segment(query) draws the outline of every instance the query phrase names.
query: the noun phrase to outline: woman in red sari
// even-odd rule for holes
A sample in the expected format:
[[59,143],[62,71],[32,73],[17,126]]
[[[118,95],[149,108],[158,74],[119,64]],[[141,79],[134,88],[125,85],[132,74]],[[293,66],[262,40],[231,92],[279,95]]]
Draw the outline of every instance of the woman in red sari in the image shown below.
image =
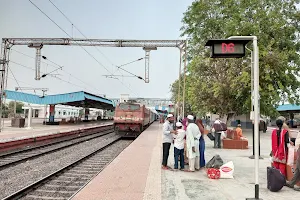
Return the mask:
[[273,161],[273,165],[276,169],[280,170],[283,175],[286,176],[286,169],[287,155],[288,149],[287,145],[289,142],[289,135],[287,130],[282,128],[283,124],[283,121],[279,119],[276,122],[276,126],[277,124],[278,128],[273,130],[272,135],[272,149]]

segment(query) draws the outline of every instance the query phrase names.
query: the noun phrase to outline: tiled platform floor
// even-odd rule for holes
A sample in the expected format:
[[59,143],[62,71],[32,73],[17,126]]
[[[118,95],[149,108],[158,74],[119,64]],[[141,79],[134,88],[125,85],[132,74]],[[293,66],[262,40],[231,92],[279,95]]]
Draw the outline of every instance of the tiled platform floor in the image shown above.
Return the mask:
[[161,198],[161,142],[161,125],[157,123],[154,123],[147,129],[129,146],[83,189],[72,199],[77,200],[140,200],[144,199],[147,200],[160,200]]
[[[72,199],[77,200],[140,200],[144,199],[151,200],[239,200],[254,197],[254,161],[248,158],[252,153],[252,134],[251,130],[244,130],[244,134],[249,140],[249,150],[212,149],[213,143],[206,136],[206,162],[216,154],[219,154],[225,162],[233,161],[235,168],[234,175],[234,179],[226,179],[212,180],[207,177],[205,170],[192,173],[177,171],[161,170],[161,148],[162,124],[155,123],[143,133],[109,165],[84,188]],[[260,197],[264,200],[274,200],[296,199],[300,193],[286,187],[278,192],[271,192],[267,189],[266,170],[267,166],[270,166],[269,155],[271,144],[270,137],[271,133],[269,129],[266,133],[261,133],[261,154],[264,159],[260,161],[259,171],[260,193]],[[174,165],[173,144],[170,150],[170,156],[168,162],[169,167]]]

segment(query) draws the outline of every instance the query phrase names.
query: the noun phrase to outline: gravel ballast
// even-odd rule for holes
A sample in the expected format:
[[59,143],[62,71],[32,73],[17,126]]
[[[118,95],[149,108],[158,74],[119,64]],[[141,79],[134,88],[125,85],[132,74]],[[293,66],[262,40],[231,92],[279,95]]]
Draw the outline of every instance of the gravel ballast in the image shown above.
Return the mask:
[[19,164],[18,165],[6,168],[0,171],[0,199],[1,199],[42,178],[75,161],[85,156],[99,148],[114,140],[119,137],[114,133],[98,138],[96,138],[86,142],[81,143],[77,145],[69,147],[60,151],[47,154],[32,160],[28,160],[27,162]]

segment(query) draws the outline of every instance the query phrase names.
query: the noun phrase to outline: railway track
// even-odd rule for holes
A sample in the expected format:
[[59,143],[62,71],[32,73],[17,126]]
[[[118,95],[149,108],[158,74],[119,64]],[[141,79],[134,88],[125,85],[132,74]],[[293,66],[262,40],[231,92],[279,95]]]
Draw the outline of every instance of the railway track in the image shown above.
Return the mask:
[[120,136],[115,136],[115,139],[111,141],[84,157],[79,159],[71,164],[66,166],[47,176],[18,191],[2,200],[10,200],[21,199],[28,200],[47,199],[60,200],[69,199],[72,197],[82,188],[95,176],[103,170],[105,166],[111,162],[116,156],[132,142],[132,140],[120,140]]
[[30,159],[31,159],[50,153],[61,150],[66,148],[86,141],[109,134],[114,132],[113,127],[110,128],[97,133],[93,133],[74,138],[71,138],[59,141],[53,143],[35,147],[29,149],[25,149],[14,152],[9,153],[4,155],[0,155],[0,170],[7,167],[18,164],[19,163],[24,162]]

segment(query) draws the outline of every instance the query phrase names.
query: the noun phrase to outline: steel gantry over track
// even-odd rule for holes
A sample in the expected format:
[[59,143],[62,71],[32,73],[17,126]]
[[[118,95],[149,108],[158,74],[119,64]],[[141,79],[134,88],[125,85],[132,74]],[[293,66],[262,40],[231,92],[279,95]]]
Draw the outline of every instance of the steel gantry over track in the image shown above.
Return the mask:
[[[9,52],[12,46],[17,45],[26,45],[30,48],[36,48],[36,62],[35,66],[36,70],[36,74],[35,79],[40,80],[41,49],[46,45],[78,46],[89,46],[112,47],[138,47],[142,48],[145,52],[145,82],[149,84],[149,70],[150,50],[157,50],[157,48],[168,47],[178,48],[180,51],[180,61],[179,74],[182,74],[181,66],[184,65],[184,76],[186,71],[186,59],[184,59],[184,63],[182,58],[185,54],[185,58],[186,58],[187,50],[187,40],[139,40],[105,39],[86,39],[64,38],[3,38],[2,43],[0,63],[1,67],[1,89],[0,87],[1,97],[0,102],[2,106],[3,92],[6,87],[7,77],[7,72],[9,60]],[[184,105],[185,93],[183,88],[182,107],[182,115],[184,115]],[[181,105],[178,101],[176,105],[180,106]],[[180,95],[180,89],[179,91],[179,97]],[[0,118],[2,115],[0,112]],[[180,81],[180,76],[179,77],[179,83]]]

